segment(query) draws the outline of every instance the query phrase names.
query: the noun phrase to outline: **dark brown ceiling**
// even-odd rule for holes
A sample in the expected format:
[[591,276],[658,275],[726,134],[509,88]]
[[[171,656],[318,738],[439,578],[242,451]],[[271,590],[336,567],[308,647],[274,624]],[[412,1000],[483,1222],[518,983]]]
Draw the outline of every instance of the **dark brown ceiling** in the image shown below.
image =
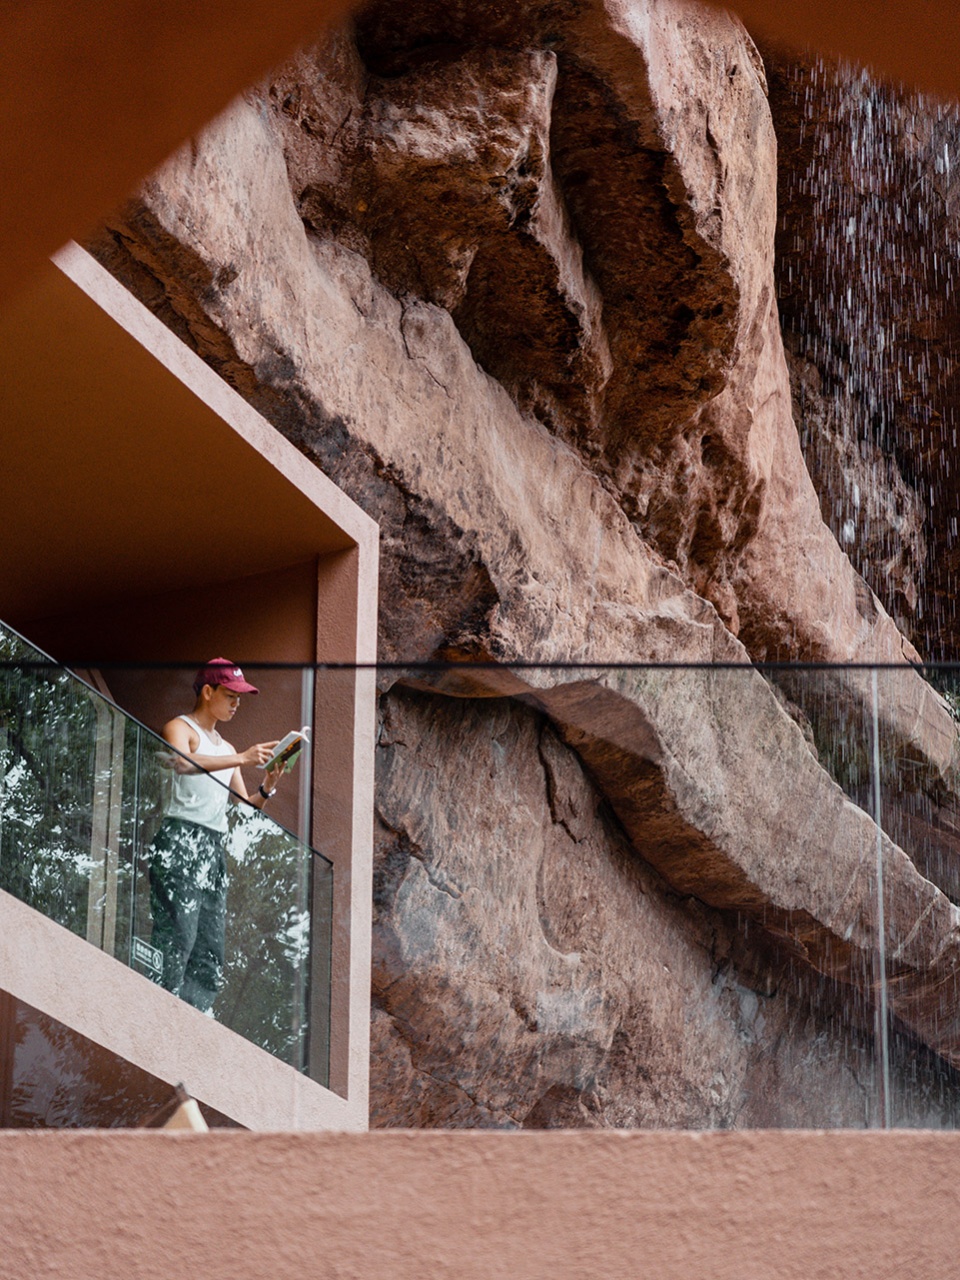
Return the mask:
[[[15,624],[80,607],[262,573],[345,546],[349,540],[298,487],[51,263],[0,320],[0,415],[4,459],[0,471],[0,617]],[[144,312],[147,324],[163,327]]]

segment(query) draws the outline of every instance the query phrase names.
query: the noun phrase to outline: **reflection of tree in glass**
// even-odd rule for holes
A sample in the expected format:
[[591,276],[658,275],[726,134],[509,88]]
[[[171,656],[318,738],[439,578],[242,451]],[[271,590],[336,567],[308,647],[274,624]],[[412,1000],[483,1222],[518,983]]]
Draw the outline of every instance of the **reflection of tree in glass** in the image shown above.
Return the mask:
[[[87,935],[91,875],[95,868],[116,900],[116,932],[102,944],[124,963],[131,963],[132,935],[148,943],[152,932],[146,871],[150,844],[163,812],[162,798],[170,773],[160,763],[170,752],[163,740],[127,716],[82,681],[0,626],[0,887],[79,935]],[[310,924],[307,889],[310,854],[294,837],[263,814],[240,804],[232,813],[228,861],[230,875],[225,982],[214,1007],[216,1018],[243,1036],[296,1067],[302,1066]],[[101,833],[107,847],[92,849],[98,814],[100,825],[109,822],[113,834]],[[111,761],[97,778],[98,732],[101,738],[100,762]]]
[[229,884],[227,904],[227,952],[224,986],[214,1007],[217,1019],[269,1052],[299,1067],[300,1047],[304,1023],[303,992],[309,944],[309,922],[305,886],[307,863],[304,849],[294,837],[261,814],[242,806],[234,816],[229,843]]
[[87,688],[57,667],[20,667],[8,664],[41,662],[43,657],[24,642],[0,629],[0,686],[0,886],[77,933],[85,932],[91,853],[91,823],[96,735],[96,713]]

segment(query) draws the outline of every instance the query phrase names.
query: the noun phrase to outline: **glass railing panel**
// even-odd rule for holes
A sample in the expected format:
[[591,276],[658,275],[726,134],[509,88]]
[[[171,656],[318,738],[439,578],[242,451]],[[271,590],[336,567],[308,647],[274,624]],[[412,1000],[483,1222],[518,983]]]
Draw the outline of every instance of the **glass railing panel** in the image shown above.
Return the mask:
[[[374,917],[374,1012],[381,1043],[373,1064],[372,1098],[376,1123],[578,1124],[588,1117],[627,1127],[956,1127],[960,1114],[960,994],[952,961],[960,888],[957,674],[951,671],[659,664],[559,665],[440,663],[371,669],[379,692]],[[88,688],[25,663],[3,670],[1,872],[5,887],[157,981],[149,869],[171,775],[157,734]],[[331,968],[336,964],[331,859],[348,865],[354,741],[346,731],[358,675],[356,667],[254,669],[246,672],[267,690],[256,709],[266,734],[273,696],[283,708],[276,733],[308,719],[317,724],[312,777],[300,765],[284,795],[287,827],[312,834],[318,853],[264,815],[234,805],[228,841],[226,960],[212,1015],[239,1034],[323,1081],[342,1047],[330,1042]],[[184,670],[102,669],[103,680],[141,709],[155,699],[154,730],[184,702]],[[261,733],[239,719],[230,735],[242,747]],[[30,708],[24,728],[7,708]]]
[[228,907],[230,921],[223,984],[216,1002],[217,1019],[248,1039],[303,1070],[306,1066],[306,983],[311,935],[309,891],[310,857],[302,845],[294,856],[288,834],[259,812],[238,809],[232,823],[228,847],[229,886]]
[[[100,858],[100,833],[94,823],[97,776],[98,715],[95,706],[82,687],[56,668],[26,670],[5,664],[0,671],[0,771],[4,783],[0,792],[0,886],[80,936],[87,934],[94,863]],[[19,657],[22,649],[14,640],[0,648],[0,657]]]
[[959,1127],[957,1100],[960,1062],[960,963],[956,940],[960,917],[960,753],[958,747],[960,668],[946,663],[922,669],[923,680],[907,669],[883,668],[870,673],[876,695],[877,747],[877,784],[872,812],[884,830],[877,857],[881,890],[877,929],[881,939],[876,994],[886,1008],[890,1123],[898,1127]]
[[[914,668],[902,665],[875,668],[839,667],[774,672],[772,676],[799,709],[821,766],[866,816],[856,856],[859,862],[845,887],[844,932],[834,970],[842,999],[838,1024],[851,1044],[859,1041],[857,1079],[864,1097],[866,1126],[954,1128],[960,1124],[960,1042],[957,1025],[960,996],[952,937],[957,924],[955,905],[960,899],[960,865],[957,712],[948,695],[957,673],[949,667]],[[826,851],[834,865],[840,865],[835,844]]]
[[[382,669],[378,812],[388,833],[378,856],[374,911],[382,938],[374,997],[418,1045],[416,990],[438,982],[428,935],[469,1006],[470,1054],[445,1058],[435,1035],[426,1040],[435,1012],[424,996],[422,1046],[432,1077],[481,1101],[471,1113],[481,1125],[497,1110],[487,1066],[521,1051],[511,1023],[522,1010],[530,1066],[511,1081],[509,1111],[539,1125],[610,1115],[629,1125],[692,1127],[956,1127],[960,1114],[955,1027],[960,1006],[954,969],[956,912],[956,731],[923,671],[623,664],[609,667],[472,665]],[[616,1034],[637,1072],[611,1067],[604,1044]],[[449,1105],[441,1088],[423,1080],[435,1108]],[[422,1113],[404,1105],[405,1124]]]
[[[328,1081],[332,872],[330,862],[269,816],[234,798],[213,776],[205,782],[229,798],[227,830],[222,841],[226,883],[225,906],[219,861],[205,828],[195,849],[181,840],[171,858],[165,815],[175,777],[193,770],[164,740],[77,676],[56,665],[8,629],[0,633],[0,887],[156,983],[167,988],[256,1045],[324,1084]],[[295,772],[285,782],[294,793],[290,810],[306,824],[312,815],[300,796]],[[150,671],[153,684],[182,682],[182,672]],[[299,692],[303,674],[284,670],[279,676]],[[254,792],[263,775],[254,767],[246,770],[246,785]],[[176,903],[165,915],[162,909],[167,893],[176,893]],[[177,972],[189,951],[188,972]],[[224,947],[222,972],[215,952]],[[199,944],[189,931],[199,923]],[[307,682],[312,706],[313,672]]]

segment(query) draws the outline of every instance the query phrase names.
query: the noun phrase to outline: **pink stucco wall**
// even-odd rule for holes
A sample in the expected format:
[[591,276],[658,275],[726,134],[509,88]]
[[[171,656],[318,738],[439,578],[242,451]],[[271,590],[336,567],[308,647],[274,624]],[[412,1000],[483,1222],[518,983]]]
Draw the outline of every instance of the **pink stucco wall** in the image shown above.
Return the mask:
[[654,1277],[658,1280],[854,1280],[956,1275],[960,1238],[956,1183],[960,1165],[960,1135],[922,1132],[576,1133],[407,1132],[344,1134],[7,1133],[0,1133],[0,1277],[135,1275],[140,1280],[202,1275],[205,1280],[250,1280],[272,1277],[499,1280]]

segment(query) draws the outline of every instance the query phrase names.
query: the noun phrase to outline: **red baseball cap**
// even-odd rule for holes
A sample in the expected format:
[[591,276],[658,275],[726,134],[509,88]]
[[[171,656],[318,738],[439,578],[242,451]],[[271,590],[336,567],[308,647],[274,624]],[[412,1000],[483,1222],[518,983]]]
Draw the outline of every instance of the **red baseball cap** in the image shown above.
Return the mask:
[[194,681],[194,691],[198,696],[204,685],[215,686],[219,685],[232,692],[246,694],[258,694],[260,690],[246,681],[240,668],[223,657],[212,659],[197,671]]

